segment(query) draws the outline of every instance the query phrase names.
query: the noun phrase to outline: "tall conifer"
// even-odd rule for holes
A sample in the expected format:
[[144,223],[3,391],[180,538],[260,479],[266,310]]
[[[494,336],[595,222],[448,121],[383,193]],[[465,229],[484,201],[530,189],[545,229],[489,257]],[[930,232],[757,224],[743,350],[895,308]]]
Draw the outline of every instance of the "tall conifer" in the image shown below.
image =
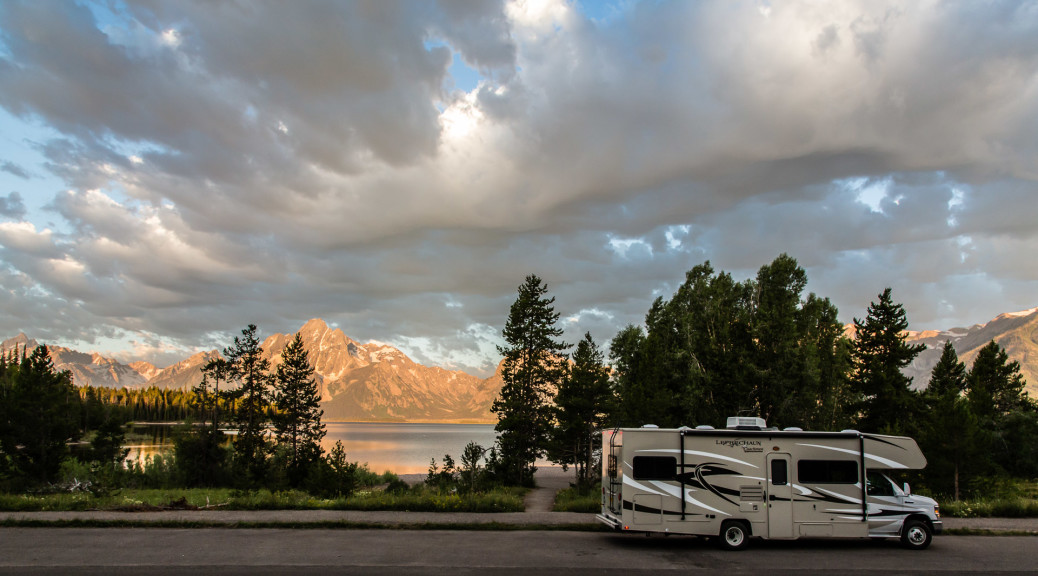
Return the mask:
[[604,364],[604,355],[588,332],[578,344],[572,356],[573,361],[559,387],[555,400],[556,425],[551,434],[549,457],[554,462],[575,466],[576,486],[580,489],[589,489],[597,477],[595,470],[600,448],[595,441],[598,431],[605,427],[607,416],[612,408],[613,396],[609,380],[609,369]]
[[548,432],[551,426],[551,399],[564,374],[565,350],[569,346],[558,339],[563,331],[555,325],[560,315],[554,311],[554,297],[546,297],[548,288],[537,275],[529,275],[518,289],[518,297],[512,305],[503,332],[507,346],[498,349],[504,357],[502,375],[504,383],[499,396],[492,405],[492,410],[500,417],[495,429],[499,433],[498,444],[500,448],[500,474],[508,484],[532,486],[536,459],[544,454]]
[[912,379],[902,374],[902,369],[908,366],[925,347],[924,345],[911,345],[906,342],[908,322],[903,306],[893,302],[891,289],[887,287],[879,297],[879,301],[870,303],[865,320],[854,319],[856,338],[853,352],[854,374],[852,381],[862,398],[859,406],[860,426],[864,431],[902,434],[914,432],[912,428],[919,410],[919,395],[910,389]]
[[263,480],[266,470],[266,459],[269,453],[266,425],[269,421],[267,409],[269,403],[271,378],[269,361],[263,357],[263,350],[256,335],[257,327],[251,324],[242,331],[242,337],[235,337],[233,347],[223,350],[228,364],[228,379],[240,386],[229,395],[236,400],[235,423],[237,427],[237,435],[234,440],[235,470],[238,475],[238,481],[246,485],[256,485]]
[[288,454],[289,480],[297,487],[305,477],[308,469],[321,458],[322,452],[320,443],[326,433],[325,427],[321,420],[323,413],[319,406],[320,394],[314,374],[315,370],[311,364],[300,334],[296,333],[294,338],[282,352],[281,362],[277,367],[275,377],[276,387],[274,395],[275,410],[274,425],[278,443]]

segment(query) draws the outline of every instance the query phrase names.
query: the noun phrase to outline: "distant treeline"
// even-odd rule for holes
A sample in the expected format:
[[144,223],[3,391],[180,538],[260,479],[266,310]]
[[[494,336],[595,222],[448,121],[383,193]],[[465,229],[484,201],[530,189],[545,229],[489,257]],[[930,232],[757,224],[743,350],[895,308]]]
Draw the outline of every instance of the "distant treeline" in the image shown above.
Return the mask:
[[[83,430],[92,430],[107,418],[113,418],[122,423],[137,421],[159,422],[192,420],[201,421],[205,416],[199,406],[197,395],[193,390],[177,389],[163,389],[152,387],[138,389],[97,387],[87,385],[77,389],[81,407],[81,422]],[[221,414],[233,415],[234,401],[230,399],[220,398]]]

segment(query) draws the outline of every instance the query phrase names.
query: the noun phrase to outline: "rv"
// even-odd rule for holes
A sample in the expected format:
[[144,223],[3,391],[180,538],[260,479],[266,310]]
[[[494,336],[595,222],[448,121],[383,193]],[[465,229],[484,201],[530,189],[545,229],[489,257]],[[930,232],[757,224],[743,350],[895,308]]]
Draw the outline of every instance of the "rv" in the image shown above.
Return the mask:
[[660,429],[651,425],[640,428],[620,428],[602,432],[602,510],[596,519],[619,531],[694,535],[717,538],[723,548],[737,550],[746,546],[750,537],[769,539],[795,539],[805,537],[854,538],[899,538],[908,549],[925,549],[942,529],[938,504],[930,498],[912,494],[907,484],[900,486],[889,478],[887,471],[922,469],[927,462],[913,438],[868,434],[856,431],[824,432],[768,428],[762,418],[729,417],[725,430],[702,425],[696,428]]

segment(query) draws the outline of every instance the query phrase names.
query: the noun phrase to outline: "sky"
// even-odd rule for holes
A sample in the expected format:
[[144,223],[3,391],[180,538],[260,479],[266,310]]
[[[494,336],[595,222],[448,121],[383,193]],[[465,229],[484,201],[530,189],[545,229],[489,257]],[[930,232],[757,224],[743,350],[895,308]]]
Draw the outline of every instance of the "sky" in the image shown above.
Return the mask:
[[986,322],[999,314],[1038,305],[1038,2],[737,1],[317,1],[108,0],[95,2],[0,1],[0,337],[25,333],[36,340],[164,366],[197,351],[223,348],[250,323],[264,335],[294,332],[310,318],[320,318],[357,340],[391,343],[419,362],[487,375],[494,370],[507,312],[527,274],[538,274],[548,287],[569,343],[589,332],[602,347],[626,324],[640,325],[655,297],[670,298],[689,269],[706,261],[742,281],[785,252],[807,270],[809,291],[833,300],[844,323],[862,316],[886,286],[904,306],[912,329],[946,329]]

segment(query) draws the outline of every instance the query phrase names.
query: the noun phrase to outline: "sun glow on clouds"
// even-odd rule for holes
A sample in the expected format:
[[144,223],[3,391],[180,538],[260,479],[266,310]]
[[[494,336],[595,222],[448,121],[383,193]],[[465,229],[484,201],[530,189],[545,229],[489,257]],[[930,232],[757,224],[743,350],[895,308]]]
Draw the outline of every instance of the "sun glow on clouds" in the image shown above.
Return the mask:
[[451,142],[459,142],[474,134],[481,124],[485,117],[483,113],[475,103],[475,91],[456,100],[440,114],[440,120],[444,140]]

